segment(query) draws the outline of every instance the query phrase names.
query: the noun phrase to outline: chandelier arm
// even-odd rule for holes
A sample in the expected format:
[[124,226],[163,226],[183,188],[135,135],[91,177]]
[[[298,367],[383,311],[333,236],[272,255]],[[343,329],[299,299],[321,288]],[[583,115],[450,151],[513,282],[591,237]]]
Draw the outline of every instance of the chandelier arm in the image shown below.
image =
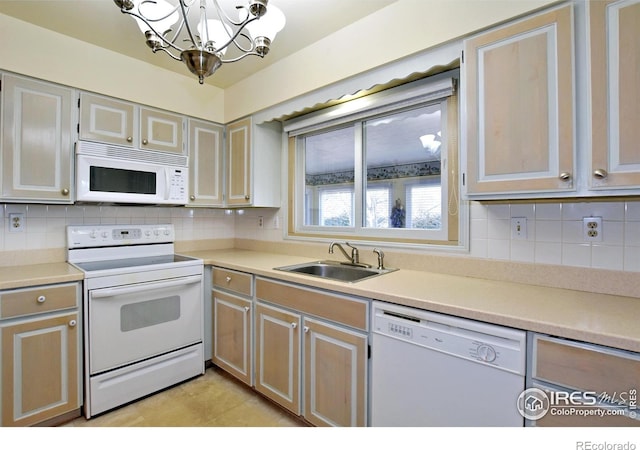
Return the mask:
[[[239,26],[244,27],[243,21],[237,21],[239,22],[234,21],[231,17],[227,15],[223,8],[220,7],[218,0],[212,0],[215,7],[218,15],[223,22],[225,21],[236,27]],[[251,15],[245,6],[237,6],[236,9],[243,9],[247,10],[247,17],[248,19]],[[253,17],[256,18],[258,17]]]
[[[138,13],[126,10],[122,10],[123,13],[133,16],[143,21],[157,37],[165,43],[167,47],[170,47],[180,52],[184,50],[174,44],[175,40],[176,40],[177,34],[172,41],[168,40],[162,33],[158,33],[151,22],[144,16]],[[163,45],[156,50],[161,50],[165,48]],[[145,1],[151,1],[147,0]]]
[[182,61],[182,58],[174,55],[174,54],[165,47],[159,47],[154,53],[158,52],[159,51],[165,52],[168,55],[173,59],[177,60],[178,61]]
[[[182,15],[182,21],[186,28],[188,34],[191,41],[196,47],[200,48],[196,42],[197,42],[192,32],[191,27],[188,20],[188,13],[190,8],[195,2],[188,6],[187,7],[184,0],[179,0],[179,4],[181,9]],[[202,3],[205,0],[201,0]]]
[[229,59],[221,60],[221,63],[231,63],[236,62],[248,56],[258,56],[262,58],[265,55],[262,55],[256,51],[252,51],[243,54],[235,58]]
[[[229,44],[233,43],[236,48],[241,51],[245,53],[249,53],[255,51],[255,42],[248,35],[243,32],[245,30],[240,30],[241,32],[237,34],[235,39],[229,42]],[[238,37],[242,37],[246,39],[250,44],[249,48],[245,48],[238,42],[237,38],[240,38]]]
[[244,52],[251,51],[254,49],[253,43],[249,50],[244,49],[236,40],[240,35],[247,38],[251,41],[243,32],[247,24],[253,21],[258,19],[258,16],[253,16],[255,17],[249,18],[242,22],[241,26],[237,29],[226,43],[222,46],[217,49],[219,51],[224,49],[233,43],[238,49]]

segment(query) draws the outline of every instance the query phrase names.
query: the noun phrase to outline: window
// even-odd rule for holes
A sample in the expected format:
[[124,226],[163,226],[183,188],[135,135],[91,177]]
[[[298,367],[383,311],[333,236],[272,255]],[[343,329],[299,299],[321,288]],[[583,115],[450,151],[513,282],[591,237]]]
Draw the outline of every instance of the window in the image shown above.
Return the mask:
[[292,237],[317,237],[355,241],[362,240],[433,244],[458,245],[458,206],[450,207],[457,199],[457,100],[454,90],[454,81],[450,76],[427,81],[423,80],[329,108],[311,116],[298,119],[284,125],[290,140],[290,213],[287,234]]

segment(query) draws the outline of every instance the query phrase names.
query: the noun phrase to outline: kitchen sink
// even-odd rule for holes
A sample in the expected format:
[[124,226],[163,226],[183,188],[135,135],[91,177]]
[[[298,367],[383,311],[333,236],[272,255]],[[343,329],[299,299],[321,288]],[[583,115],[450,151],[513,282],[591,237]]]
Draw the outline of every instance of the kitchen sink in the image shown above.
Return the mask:
[[303,263],[294,265],[278,267],[274,268],[274,270],[303,274],[328,279],[347,282],[355,282],[360,281],[388,273],[397,270],[392,268],[377,269],[369,267],[360,266],[334,261],[314,261],[316,262]]

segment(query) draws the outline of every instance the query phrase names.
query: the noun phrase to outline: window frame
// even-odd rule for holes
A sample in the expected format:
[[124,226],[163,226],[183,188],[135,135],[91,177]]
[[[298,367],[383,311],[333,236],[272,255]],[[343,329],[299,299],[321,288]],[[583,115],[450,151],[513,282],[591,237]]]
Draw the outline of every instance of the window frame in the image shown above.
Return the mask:
[[[388,90],[399,90],[398,99],[393,102],[393,92],[384,92],[359,99],[369,101],[370,107],[362,109],[348,104],[342,110],[356,113],[337,114],[332,111],[321,111],[324,120],[302,118],[302,122],[306,127],[301,126],[293,133],[285,126],[285,131],[289,131],[288,146],[289,175],[288,186],[289,192],[288,199],[289,207],[285,238],[315,240],[341,239],[357,242],[385,243],[398,246],[411,245],[421,245],[441,247],[460,248],[467,244],[460,239],[463,217],[459,194],[460,190],[458,171],[460,161],[458,143],[459,124],[458,119],[459,113],[458,96],[455,88],[458,77],[447,74],[454,86],[450,95],[407,95],[412,91],[405,86]],[[442,209],[443,213],[441,230],[378,228],[365,226],[366,190],[368,183],[363,181],[364,170],[363,145],[357,145],[355,150],[354,183],[355,223],[353,227],[329,227],[314,225],[304,225],[305,213],[304,197],[306,193],[303,137],[314,133],[352,126],[357,135],[356,141],[362,143],[363,122],[374,118],[439,103],[442,114],[442,158],[441,165]],[[379,105],[375,97],[384,94]],[[408,84],[420,83],[424,85],[425,79]],[[434,76],[436,82],[441,81],[442,77]]]

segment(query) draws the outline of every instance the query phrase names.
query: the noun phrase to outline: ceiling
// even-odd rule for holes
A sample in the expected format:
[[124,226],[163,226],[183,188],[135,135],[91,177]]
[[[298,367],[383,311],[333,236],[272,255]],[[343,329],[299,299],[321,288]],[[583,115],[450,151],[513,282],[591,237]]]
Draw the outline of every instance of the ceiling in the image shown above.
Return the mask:
[[[182,74],[191,76],[185,65],[161,53],[154,54],[148,47],[134,20],[122,14],[112,0],[0,0],[0,13],[4,14],[137,59]],[[392,3],[397,0],[272,0],[285,14],[287,22],[272,44],[269,54],[263,59],[250,56],[238,62],[224,65],[204,82],[223,89],[281,59]],[[221,3],[241,4],[247,0],[221,0]]]

